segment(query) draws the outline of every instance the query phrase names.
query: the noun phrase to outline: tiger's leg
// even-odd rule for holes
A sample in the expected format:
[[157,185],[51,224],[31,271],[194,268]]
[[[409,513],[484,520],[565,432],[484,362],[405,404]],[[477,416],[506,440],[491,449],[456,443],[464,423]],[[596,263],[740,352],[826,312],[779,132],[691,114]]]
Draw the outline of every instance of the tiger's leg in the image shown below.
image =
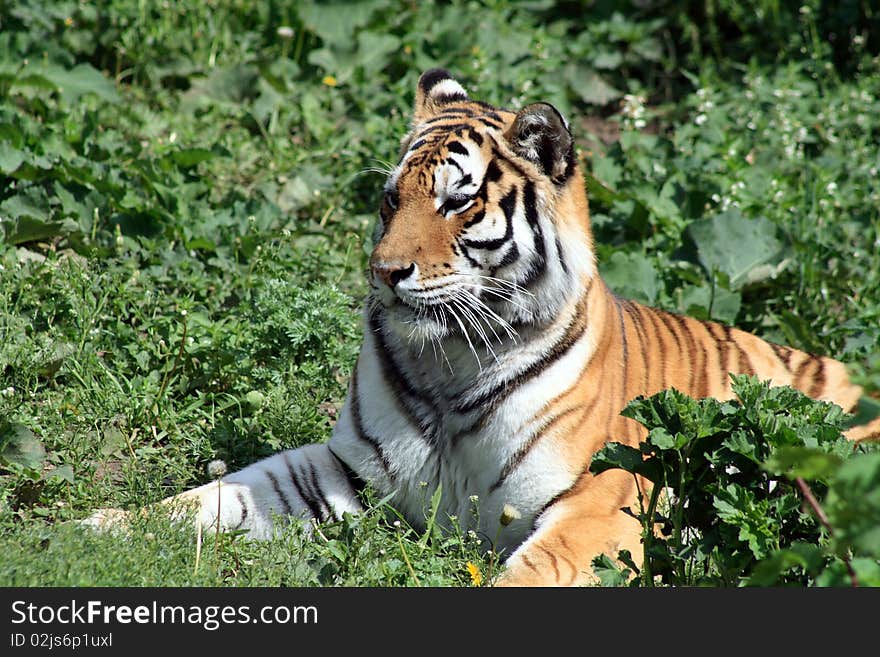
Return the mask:
[[621,509],[630,507],[633,514],[638,514],[638,506],[635,481],[630,473],[611,470],[594,477],[586,472],[573,488],[548,507],[538,518],[535,532],[507,559],[506,568],[496,584],[500,586],[572,586],[598,583],[590,565],[594,558],[603,553],[615,558],[620,550],[628,549],[638,563],[641,552],[641,526],[637,520]]
[[[213,482],[165,499],[161,502],[174,508],[173,514],[195,512],[197,523],[206,529],[245,530],[254,538],[271,538],[276,519],[290,517],[322,520],[341,517],[345,511],[356,512],[362,509],[356,490],[356,478],[325,444],[313,444],[276,454]],[[124,524],[131,515],[118,509],[104,509],[96,512],[83,523],[94,527],[107,528]]]

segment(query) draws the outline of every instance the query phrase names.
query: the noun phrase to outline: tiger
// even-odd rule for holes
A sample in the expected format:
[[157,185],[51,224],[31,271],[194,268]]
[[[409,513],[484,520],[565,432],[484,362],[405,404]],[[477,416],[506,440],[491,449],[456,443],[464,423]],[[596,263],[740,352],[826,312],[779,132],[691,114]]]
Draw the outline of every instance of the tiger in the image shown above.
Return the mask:
[[[636,446],[648,430],[620,413],[628,402],[672,387],[695,398],[733,399],[730,374],[749,374],[852,410],[863,393],[839,361],[771,343],[736,328],[655,309],[614,295],[598,272],[586,190],[569,123],[553,105],[539,101],[514,112],[473,99],[446,69],[434,68],[420,75],[408,132],[401,141],[399,159],[384,184],[367,275],[369,290],[363,309],[363,341],[350,378],[346,399],[328,440],[278,453],[165,501],[194,505],[197,522],[207,529],[242,531],[257,539],[271,539],[279,522],[299,519],[308,525],[364,511],[363,492],[367,485],[384,497],[416,529],[425,527],[428,505],[440,488],[438,518],[457,519],[457,529],[492,538],[491,547],[506,558],[497,586],[569,586],[596,583],[592,562],[597,555],[640,554],[641,527],[631,511],[650,484],[620,470],[591,473],[591,457],[610,440]],[[880,419],[849,431],[853,441],[873,438],[880,434]],[[109,509],[93,514],[93,525],[117,523],[126,513]]]

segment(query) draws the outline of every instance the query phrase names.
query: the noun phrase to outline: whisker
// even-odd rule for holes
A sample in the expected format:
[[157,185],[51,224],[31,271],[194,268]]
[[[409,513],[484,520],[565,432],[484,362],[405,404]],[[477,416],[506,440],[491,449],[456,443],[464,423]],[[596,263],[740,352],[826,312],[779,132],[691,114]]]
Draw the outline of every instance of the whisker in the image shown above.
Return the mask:
[[[479,317],[475,315],[473,309],[464,304],[464,300],[457,297],[452,302],[462,313],[474,329],[486,347],[488,352],[497,363],[498,358],[482,325],[479,321]],[[495,333],[496,339],[499,338]],[[494,331],[489,324],[490,329]]]
[[[467,301],[470,306],[473,310],[494,321],[507,333],[508,337],[516,341],[519,336],[518,332],[511,326],[509,322],[500,316],[477,297],[473,293],[466,289],[462,289],[462,299]],[[498,335],[491,323],[487,319],[487,325],[489,325],[501,345],[502,341]]]

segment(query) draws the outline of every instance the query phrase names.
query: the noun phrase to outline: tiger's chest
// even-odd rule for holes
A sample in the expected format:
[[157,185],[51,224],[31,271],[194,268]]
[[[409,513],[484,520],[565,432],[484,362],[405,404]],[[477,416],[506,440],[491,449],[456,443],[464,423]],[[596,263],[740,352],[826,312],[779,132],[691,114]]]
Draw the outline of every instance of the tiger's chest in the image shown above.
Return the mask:
[[[391,503],[416,527],[423,527],[433,504],[437,504],[436,522],[453,528],[478,531],[498,548],[517,546],[532,530],[534,519],[551,499],[570,486],[578,473],[568,461],[557,437],[541,430],[555,398],[575,382],[589,354],[587,340],[533,376],[523,376],[524,369],[502,362],[458,379],[444,377],[437,368],[463,368],[467,364],[439,362],[433,356],[417,362],[403,360],[378,348],[373,337],[367,337],[354,374],[349,395],[331,441],[331,448],[383,495],[393,495]],[[507,504],[520,516],[508,524],[501,523],[502,511]],[[516,362],[529,363],[520,353]]]

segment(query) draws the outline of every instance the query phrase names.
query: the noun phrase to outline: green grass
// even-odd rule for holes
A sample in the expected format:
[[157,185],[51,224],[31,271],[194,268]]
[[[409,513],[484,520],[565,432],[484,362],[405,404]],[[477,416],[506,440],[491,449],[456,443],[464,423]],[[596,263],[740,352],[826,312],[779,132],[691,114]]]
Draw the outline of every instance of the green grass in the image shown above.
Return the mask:
[[[220,457],[234,469],[283,448],[324,440],[331,430],[359,344],[358,311],[383,168],[395,160],[420,71],[439,64],[452,70],[475,97],[512,108],[538,99],[553,102],[570,118],[587,171],[602,272],[619,292],[666,308],[735,323],[770,339],[842,358],[869,389],[880,390],[880,58],[880,37],[867,2],[834,9],[831,3],[748,3],[671,3],[671,8],[613,10],[611,4],[468,2],[419,4],[380,0],[350,4],[345,11],[319,3],[254,2],[190,3],[114,0],[98,3],[0,3],[0,457],[0,583],[12,585],[250,585],[458,585],[472,583],[466,563],[477,564],[487,581],[499,565],[469,537],[414,533],[381,503],[364,517],[325,527],[309,541],[292,528],[276,542],[255,545],[239,537],[207,538],[196,570],[194,537],[156,516],[129,541],[81,532],[71,522],[102,506],[137,507],[207,481],[206,463]],[[477,26],[463,40],[460,25]]]

